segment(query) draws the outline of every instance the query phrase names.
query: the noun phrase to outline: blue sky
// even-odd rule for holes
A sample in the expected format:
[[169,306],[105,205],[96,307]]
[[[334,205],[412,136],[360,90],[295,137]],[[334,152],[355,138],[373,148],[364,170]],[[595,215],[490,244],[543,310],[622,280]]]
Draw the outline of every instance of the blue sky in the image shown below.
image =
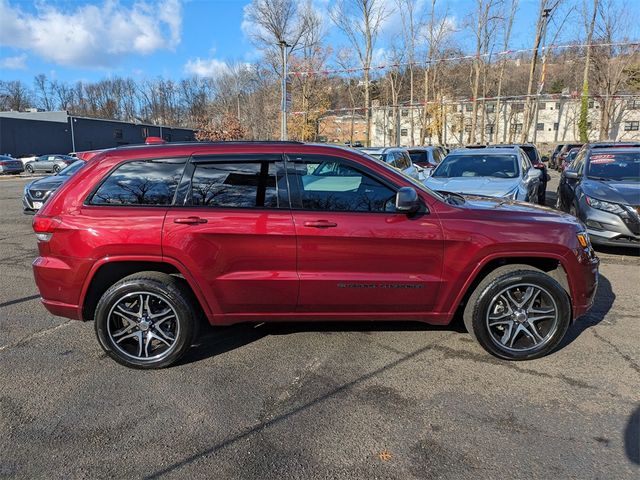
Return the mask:
[[[72,82],[79,80],[91,81],[111,76],[154,77],[180,78],[194,74],[213,74],[223,68],[226,62],[253,62],[260,56],[243,31],[244,9],[249,0],[63,0],[43,1],[0,0],[0,80],[20,79],[30,84],[36,74],[43,73],[52,78]],[[511,43],[512,48],[530,47],[539,3],[535,0],[521,0]],[[473,0],[443,0],[438,4],[441,11],[447,10],[457,31],[453,41],[466,51],[473,48],[463,30],[466,17],[472,8]],[[399,14],[391,17],[378,45],[381,56],[390,40],[399,30]],[[336,49],[347,44],[336,28],[329,28],[328,42]],[[314,0],[314,4],[324,13],[336,0]],[[394,6],[396,0],[383,0]]]

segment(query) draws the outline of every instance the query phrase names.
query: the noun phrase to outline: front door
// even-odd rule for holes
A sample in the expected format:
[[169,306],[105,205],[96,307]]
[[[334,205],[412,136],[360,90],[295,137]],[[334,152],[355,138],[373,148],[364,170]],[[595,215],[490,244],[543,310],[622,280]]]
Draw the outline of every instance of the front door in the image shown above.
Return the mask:
[[436,301],[441,280],[443,245],[441,227],[434,213],[407,215],[395,211],[396,186],[359,165],[339,157],[311,155],[289,156],[287,172],[291,189],[293,218],[298,241],[298,272],[300,279],[299,311],[310,313],[364,313],[373,315],[387,312],[422,313],[430,310]]
[[299,284],[296,271],[296,242],[283,163],[281,155],[238,155],[228,154],[191,159],[179,190],[179,205],[169,208],[163,228],[163,255],[180,261],[197,280],[214,314],[233,314],[251,320],[251,315],[294,311],[297,300]]

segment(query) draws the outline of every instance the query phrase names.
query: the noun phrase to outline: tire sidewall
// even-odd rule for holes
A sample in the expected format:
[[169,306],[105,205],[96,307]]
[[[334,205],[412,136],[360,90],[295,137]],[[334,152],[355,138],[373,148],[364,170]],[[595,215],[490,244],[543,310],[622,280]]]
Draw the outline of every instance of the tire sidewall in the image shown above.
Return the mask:
[[[95,328],[99,343],[109,356],[125,366],[144,369],[159,368],[172,364],[188,349],[191,343],[194,325],[193,311],[180,291],[167,285],[163,285],[156,281],[137,279],[116,284],[107,290],[98,303],[95,314]],[[109,335],[107,327],[108,314],[113,306],[124,296],[131,293],[145,291],[157,295],[172,306],[176,312],[179,325],[179,334],[175,346],[169,355],[155,360],[140,360],[129,357],[120,352],[115,346],[114,342]]]
[[[499,277],[487,285],[481,293],[473,309],[472,323],[475,337],[488,352],[500,358],[511,360],[527,360],[542,357],[554,350],[562,340],[571,322],[571,307],[567,294],[557,281],[542,272],[524,271],[520,272],[513,272]],[[544,288],[553,298],[557,305],[559,317],[556,331],[551,339],[541,347],[525,352],[509,352],[499,347],[491,337],[485,322],[487,310],[491,301],[499,292],[508,287],[520,283],[529,283]]]

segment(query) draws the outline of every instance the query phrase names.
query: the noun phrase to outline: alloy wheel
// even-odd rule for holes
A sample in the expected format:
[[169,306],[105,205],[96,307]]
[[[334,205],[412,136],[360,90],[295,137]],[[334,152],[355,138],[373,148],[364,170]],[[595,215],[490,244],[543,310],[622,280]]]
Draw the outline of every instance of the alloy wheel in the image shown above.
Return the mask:
[[174,350],[180,331],[177,313],[167,299],[155,293],[141,291],[127,294],[116,301],[111,308],[107,317],[107,332],[115,348],[128,357],[138,360],[157,360],[167,356]]
[[494,296],[489,305],[486,316],[486,325],[491,339],[499,348],[512,352],[526,352],[539,349],[545,345],[551,340],[559,326],[559,319],[558,306],[549,292],[540,286],[526,283],[521,283],[504,289]]

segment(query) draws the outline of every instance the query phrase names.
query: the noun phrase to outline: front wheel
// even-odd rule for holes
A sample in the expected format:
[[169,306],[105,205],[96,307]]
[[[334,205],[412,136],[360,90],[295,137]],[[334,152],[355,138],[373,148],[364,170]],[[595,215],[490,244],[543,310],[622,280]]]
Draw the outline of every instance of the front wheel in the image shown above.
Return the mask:
[[156,272],[143,272],[126,277],[109,288],[102,296],[97,306],[95,316],[95,329],[100,344],[107,354],[123,365],[135,368],[150,369],[166,367],[176,362],[192,344],[196,324],[192,298],[188,291],[172,276]]
[[58,165],[54,165],[53,168],[53,172],[54,174],[58,174],[60,171],[61,170],[59,166]]
[[34,173],[34,169],[32,165],[28,164],[25,166],[25,170],[30,174],[32,174]]
[[561,285],[553,278],[545,273],[527,265],[511,265],[496,269],[480,283],[469,299],[464,311],[464,321],[468,331],[480,344],[486,350],[493,355],[508,360],[528,360],[545,356],[557,347],[568,329],[571,319],[571,310],[569,297]]

